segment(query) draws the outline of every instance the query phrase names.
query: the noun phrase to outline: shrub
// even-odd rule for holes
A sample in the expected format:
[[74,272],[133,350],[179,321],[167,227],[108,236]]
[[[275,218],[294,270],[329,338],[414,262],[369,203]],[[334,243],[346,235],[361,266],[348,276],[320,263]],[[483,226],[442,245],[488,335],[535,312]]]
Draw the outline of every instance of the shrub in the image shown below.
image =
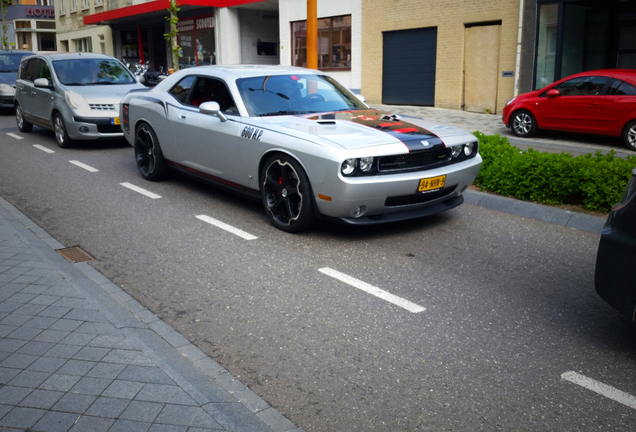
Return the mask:
[[617,157],[613,149],[605,156],[598,150],[595,155],[589,154],[575,157],[567,153],[549,153],[532,150],[522,151],[510,144],[507,138],[496,135],[487,136],[479,132],[474,132],[475,136],[479,139],[480,153],[483,159],[483,164],[474,184],[482,188],[499,194],[546,204],[572,204],[581,205],[590,210],[608,212],[614,204],[618,202],[636,164],[636,155],[625,158]]

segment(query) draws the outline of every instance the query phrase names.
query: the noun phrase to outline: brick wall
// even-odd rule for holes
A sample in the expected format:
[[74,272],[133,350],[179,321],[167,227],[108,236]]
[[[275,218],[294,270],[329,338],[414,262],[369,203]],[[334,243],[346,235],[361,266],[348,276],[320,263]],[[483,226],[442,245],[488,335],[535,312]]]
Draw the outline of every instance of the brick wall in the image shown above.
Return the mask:
[[514,92],[514,77],[501,77],[502,71],[515,71],[517,42],[519,22],[519,0],[364,0],[362,10],[362,75],[361,80],[362,92],[370,103],[380,103],[382,91],[382,71],[383,39],[382,32],[429,27],[438,27],[435,96],[435,106],[440,108],[461,109],[463,94],[464,35],[465,24],[494,21],[501,20],[499,51],[497,102],[496,112],[500,113],[506,101],[512,97]]

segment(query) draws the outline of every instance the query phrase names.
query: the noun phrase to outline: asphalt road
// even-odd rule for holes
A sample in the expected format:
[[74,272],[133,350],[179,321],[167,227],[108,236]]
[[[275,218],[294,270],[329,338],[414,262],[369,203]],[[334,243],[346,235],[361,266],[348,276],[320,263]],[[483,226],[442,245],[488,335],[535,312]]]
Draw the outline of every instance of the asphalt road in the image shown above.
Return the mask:
[[[354,228],[323,224],[307,234],[291,235],[272,228],[259,205],[179,176],[160,183],[145,182],[137,172],[132,149],[124,142],[90,142],[73,149],[58,149],[52,133],[36,128],[29,134],[19,134],[12,113],[0,115],[0,195],[66,246],[80,246],[95,258],[90,264],[181,333],[305,431],[609,431],[632,431],[636,422],[636,338],[633,328],[594,293],[593,278],[598,235],[465,204],[444,214],[412,222],[368,228]],[[197,218],[203,214],[257,237],[250,241]],[[361,290],[370,286],[397,297],[398,305]],[[126,182],[161,196],[152,198],[121,185]],[[353,279],[354,286],[333,276],[341,273]],[[70,161],[80,162],[99,171],[93,172]],[[414,313],[403,306],[420,306]]]

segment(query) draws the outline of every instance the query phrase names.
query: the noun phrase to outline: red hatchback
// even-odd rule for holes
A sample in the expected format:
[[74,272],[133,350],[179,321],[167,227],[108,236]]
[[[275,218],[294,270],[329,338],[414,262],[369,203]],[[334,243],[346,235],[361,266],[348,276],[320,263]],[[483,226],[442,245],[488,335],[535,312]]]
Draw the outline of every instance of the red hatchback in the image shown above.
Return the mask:
[[503,123],[510,128],[513,134],[520,137],[531,137],[540,129],[587,133],[622,137],[625,144],[630,150],[636,150],[636,70],[618,69],[590,71],[576,74],[560,80],[542,89],[517,96],[509,101],[503,111]]

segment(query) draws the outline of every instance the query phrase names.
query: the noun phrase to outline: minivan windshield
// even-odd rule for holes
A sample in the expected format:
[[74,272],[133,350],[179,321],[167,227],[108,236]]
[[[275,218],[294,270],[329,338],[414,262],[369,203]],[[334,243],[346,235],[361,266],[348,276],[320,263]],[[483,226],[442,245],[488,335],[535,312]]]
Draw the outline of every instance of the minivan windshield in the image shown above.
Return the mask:
[[22,58],[26,56],[33,55],[32,53],[12,53],[8,54],[0,54],[0,73],[17,73],[19,68],[20,63]]
[[132,74],[120,63],[114,60],[102,59],[89,59],[83,58],[79,59],[58,60],[53,62],[55,73],[58,79],[62,84],[70,86],[93,85],[132,84],[136,82]]

